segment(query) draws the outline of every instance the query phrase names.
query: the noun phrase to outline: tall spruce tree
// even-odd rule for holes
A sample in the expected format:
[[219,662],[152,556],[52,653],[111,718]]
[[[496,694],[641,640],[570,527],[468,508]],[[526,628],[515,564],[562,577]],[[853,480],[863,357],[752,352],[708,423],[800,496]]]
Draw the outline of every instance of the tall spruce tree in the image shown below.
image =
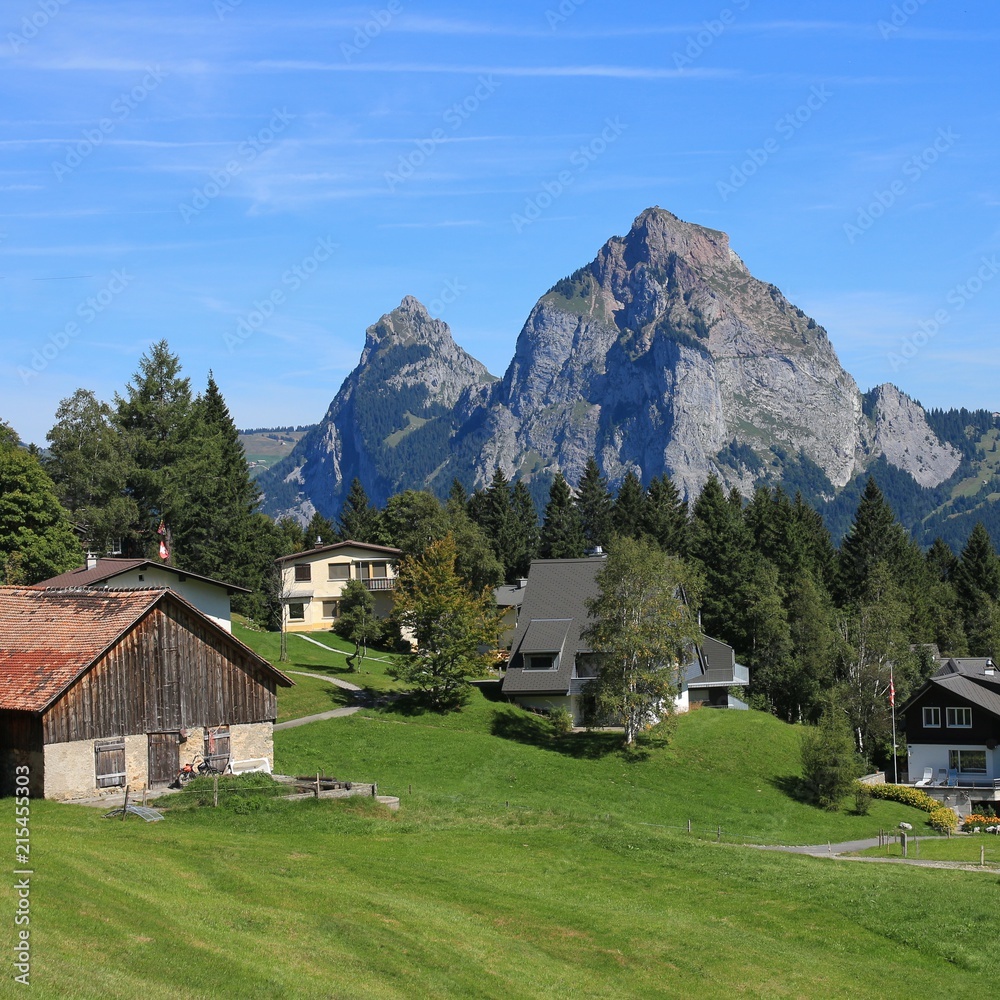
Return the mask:
[[746,590],[753,568],[752,541],[741,512],[725,494],[717,477],[711,475],[693,506],[689,537],[689,555],[700,567],[706,582],[702,607],[704,628],[707,634],[724,640],[741,653],[746,651],[750,631],[747,615],[748,598]]
[[380,512],[371,504],[360,480],[356,476],[352,481],[348,494],[341,509],[339,521],[339,535],[342,540],[351,540],[371,544],[385,544]]
[[1000,564],[986,528],[981,522],[977,522],[951,574],[951,580],[964,621],[964,629],[972,656],[991,656],[1000,653]]
[[540,536],[539,553],[542,558],[578,558],[584,555],[585,541],[579,513],[573,501],[569,486],[561,473],[556,473],[551,486]]
[[612,528],[617,534],[638,539],[644,534],[646,495],[636,474],[630,469],[624,477],[612,506]]
[[315,510],[304,532],[305,548],[310,549],[322,545],[331,544],[338,540],[337,531],[332,521],[324,516]]
[[841,546],[838,561],[838,588],[842,602],[847,602],[863,590],[876,564],[885,563],[893,577],[898,580],[908,540],[905,530],[898,523],[893,512],[873,478],[869,477],[851,526]]
[[656,541],[660,548],[669,554],[683,556],[687,551],[688,505],[670,478],[665,474],[661,477],[654,477],[648,486],[643,513],[643,532]]
[[591,456],[586,463],[584,472],[579,482],[574,502],[579,516],[587,548],[607,545],[611,537],[613,529],[612,506],[613,500],[608,488],[607,479],[602,475],[595,459]]
[[182,461],[189,449],[192,427],[192,400],[189,379],[180,375],[181,367],[178,357],[170,351],[166,340],[154,343],[140,359],[138,369],[126,387],[126,394],[115,396],[117,422],[125,437],[126,445],[133,459],[126,489],[137,505],[139,516],[137,528],[138,546],[143,554],[154,555],[158,544],[157,525],[169,515],[180,510],[183,504],[188,473]]
[[139,507],[126,489],[131,471],[131,461],[123,436],[115,423],[111,406],[99,401],[91,390],[78,389],[71,397],[62,401],[56,412],[56,423],[48,433],[49,454],[43,465],[55,484],[60,501],[72,516],[86,548],[100,555],[122,550],[135,531],[139,517]]
[[531,560],[536,557],[539,545],[539,529],[537,512],[530,492],[524,481],[519,479],[513,486],[511,502],[513,525],[513,545],[510,561],[510,580],[527,576]]

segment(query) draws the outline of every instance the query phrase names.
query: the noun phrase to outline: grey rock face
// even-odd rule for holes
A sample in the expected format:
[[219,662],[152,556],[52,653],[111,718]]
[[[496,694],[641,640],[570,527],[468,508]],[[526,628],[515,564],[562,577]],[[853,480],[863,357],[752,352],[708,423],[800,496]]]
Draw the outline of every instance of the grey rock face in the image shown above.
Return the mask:
[[284,494],[296,487],[298,510],[308,500],[329,517],[355,474],[376,501],[405,486],[445,492],[453,476],[484,486],[496,468],[528,479],[561,471],[574,483],[593,454],[613,483],[631,469],[644,481],[666,472],[688,496],[698,491],[711,473],[748,494],[760,478],[780,479],[783,461],[804,456],[819,466],[837,489],[881,455],[925,486],[939,485],[958,468],[959,454],[936,438],[919,406],[892,386],[880,387],[866,416],[858,387],[839,362],[824,330],[770,285],[752,276],[723,233],[686,223],[654,207],[639,215],[627,236],[610,238],[591,263],[558,283],[538,301],[521,330],[512,361],[499,383],[454,343],[448,329],[411,297],[369,329],[360,364],[345,382],[322,422],[273,473],[291,477]]

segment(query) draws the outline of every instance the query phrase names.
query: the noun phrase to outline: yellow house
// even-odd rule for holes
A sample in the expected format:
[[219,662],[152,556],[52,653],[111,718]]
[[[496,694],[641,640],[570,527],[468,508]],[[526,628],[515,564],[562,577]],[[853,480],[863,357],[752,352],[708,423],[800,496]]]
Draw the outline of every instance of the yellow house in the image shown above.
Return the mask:
[[340,612],[340,599],[349,580],[359,580],[372,592],[375,602],[375,612],[378,617],[387,617],[392,610],[397,564],[403,552],[396,548],[347,540],[292,554],[277,560],[282,576],[282,599],[285,629],[289,631],[315,631],[331,629]]

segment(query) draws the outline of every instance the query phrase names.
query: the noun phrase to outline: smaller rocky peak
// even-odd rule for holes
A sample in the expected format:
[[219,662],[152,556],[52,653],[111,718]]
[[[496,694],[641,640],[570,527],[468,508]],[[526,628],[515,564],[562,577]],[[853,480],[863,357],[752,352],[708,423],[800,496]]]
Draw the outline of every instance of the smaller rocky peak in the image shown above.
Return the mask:
[[374,353],[383,353],[391,348],[423,345],[436,350],[451,350],[456,349],[449,327],[442,321],[433,318],[422,303],[412,295],[406,295],[395,309],[384,315],[366,330],[366,340],[361,360],[364,364]]

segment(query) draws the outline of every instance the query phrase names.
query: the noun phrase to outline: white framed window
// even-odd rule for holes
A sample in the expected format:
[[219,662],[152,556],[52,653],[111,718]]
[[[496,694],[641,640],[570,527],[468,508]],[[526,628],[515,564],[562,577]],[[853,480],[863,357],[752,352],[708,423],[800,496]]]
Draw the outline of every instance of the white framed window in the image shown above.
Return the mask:
[[923,724],[924,728],[940,728],[941,724],[941,715],[939,707],[923,707]]
[[949,770],[963,773],[982,774],[987,774],[986,755],[986,750],[964,750],[950,749],[949,754]]
[[946,710],[946,723],[948,728],[972,728],[972,711],[971,707],[948,707]]
[[305,616],[305,604],[301,602],[296,602],[288,604],[288,616],[290,620],[304,620]]
[[524,669],[534,671],[552,671],[557,669],[556,664],[557,656],[553,653],[537,653],[524,655]]

